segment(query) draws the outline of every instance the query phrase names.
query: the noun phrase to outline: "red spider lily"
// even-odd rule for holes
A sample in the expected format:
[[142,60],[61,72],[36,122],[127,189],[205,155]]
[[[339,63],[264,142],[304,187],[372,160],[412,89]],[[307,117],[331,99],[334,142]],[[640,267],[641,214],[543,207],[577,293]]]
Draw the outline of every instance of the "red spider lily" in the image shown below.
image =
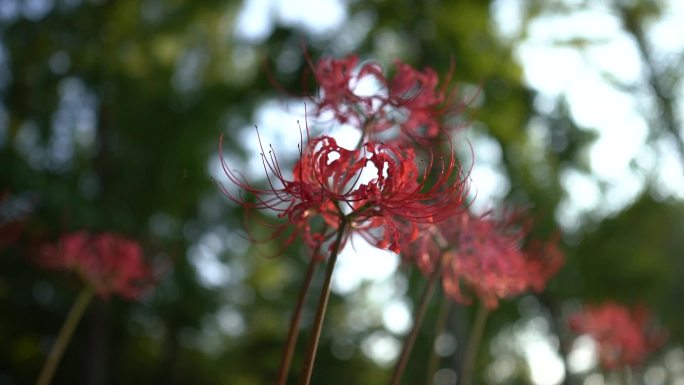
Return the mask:
[[382,97],[378,95],[362,96],[355,92],[355,88],[364,77],[374,77],[383,84],[384,78],[380,66],[375,63],[365,63],[357,72],[356,68],[359,63],[359,58],[354,54],[341,59],[327,58],[321,59],[314,65],[310,62],[311,67],[322,92],[321,98],[315,101],[318,108],[315,114],[319,115],[325,111],[332,111],[336,120],[342,123],[351,123],[362,127],[372,120],[378,120],[378,116],[383,109],[378,108],[378,103],[382,104]]
[[[262,156],[269,188],[265,189],[255,188],[238,173],[230,169],[221,155],[223,168],[229,180],[244,192],[254,195],[254,200],[250,201],[223,188],[224,195],[247,209],[267,209],[276,212],[279,218],[285,218],[286,222],[276,225],[272,239],[286,232],[289,227],[294,229],[286,242],[291,242],[296,234],[301,233],[308,246],[317,249],[336,234],[341,223],[348,224],[353,231],[358,232],[377,247],[398,251],[399,238],[403,237],[416,238],[416,224],[439,222],[461,211],[468,184],[453,156],[448,162],[442,162],[438,175],[430,175],[434,165],[432,160],[420,172],[413,150],[373,142],[367,143],[359,150],[347,150],[338,145],[334,138],[322,135],[309,141],[293,171],[293,180],[286,180],[275,155]],[[322,232],[311,228],[315,217],[321,218],[324,225]],[[370,176],[368,182],[361,179]]]
[[[317,107],[315,115],[320,116],[323,112],[331,111],[338,122],[354,124],[369,138],[373,138],[375,134],[396,127],[410,139],[422,144],[443,134],[450,118],[462,112],[465,104],[457,99],[455,90],[448,90],[450,75],[439,87],[439,80],[435,71],[430,68],[419,71],[404,63],[396,61],[397,73],[390,82],[379,65],[373,62],[365,63],[357,70],[359,59],[355,54],[339,59],[325,58],[314,64],[309,60],[309,64],[321,89],[321,97],[313,100]],[[371,78],[378,82],[379,89],[371,95],[360,95],[356,88],[364,78]]]
[[[273,233],[266,241],[285,236],[285,247],[295,239],[297,234],[302,234],[306,245],[316,250],[335,233],[328,231],[337,227],[342,214],[339,204],[347,199],[348,191],[343,190],[343,181],[347,180],[344,166],[349,160],[352,152],[338,146],[333,138],[323,136],[309,141],[303,151],[300,146],[300,159],[294,168],[292,181],[286,178],[276,156],[271,149],[266,157],[259,137],[262,161],[268,185],[265,189],[254,187],[237,171],[233,170],[227,165],[223,156],[222,139],[219,150],[222,167],[230,182],[240,190],[236,195],[223,185],[220,186],[225,196],[246,209],[248,213],[254,210],[267,210],[275,213],[278,218],[285,218],[286,222],[278,224],[263,223],[273,229]],[[323,228],[314,225],[313,220],[318,217],[323,218]],[[328,161],[333,154],[339,156],[337,160]],[[249,199],[243,195],[246,193],[254,198]]]
[[[446,294],[454,300],[463,303],[470,303],[470,298],[463,293],[464,287],[481,299],[488,308],[496,308],[500,299],[516,296],[530,290],[542,291],[547,281],[559,270],[563,260],[554,240],[544,244],[536,240],[529,242],[532,247],[525,249],[521,247],[530,227],[520,212],[510,211],[496,219],[490,212],[480,216],[465,213],[427,229],[424,237],[417,243],[403,246],[409,256],[427,276],[440,264],[442,269],[442,282]],[[435,242],[435,237],[439,237],[441,245]]]
[[652,316],[646,307],[638,306],[631,309],[623,305],[612,302],[608,302],[597,306],[587,306],[584,310],[573,315],[569,320],[569,327],[577,333],[590,335],[598,345],[598,349],[600,364],[604,369],[612,369],[638,366],[644,362],[649,354],[664,344],[668,333],[662,329],[658,329],[654,327]]
[[[375,178],[359,187],[355,227],[374,245],[400,253],[400,242],[414,240],[418,235],[418,225],[422,224],[439,223],[462,212],[465,208],[465,197],[468,191],[467,179],[452,155],[446,163],[443,159],[437,168],[432,158],[420,172],[413,149],[383,144],[367,143],[364,148],[369,155],[367,162],[371,163],[377,171]],[[372,228],[383,227],[383,233],[379,235],[374,234]],[[440,169],[433,181],[430,174],[436,168]]]
[[389,86],[389,104],[404,113],[405,120],[398,122],[401,129],[407,136],[420,142],[437,137],[443,133],[447,119],[461,113],[465,104],[457,100],[455,90],[450,91],[447,89],[450,79],[450,75],[438,89],[439,80],[438,76],[432,68],[427,68],[421,72],[404,63],[396,61],[397,73]]
[[461,284],[466,285],[474,291],[487,307],[496,308],[499,298],[512,296],[522,293],[527,287],[526,260],[518,245],[524,236],[523,229],[514,225],[513,221],[504,219],[499,221],[488,216],[477,217],[470,215],[460,216],[460,224],[458,233],[455,239],[455,248],[443,257],[444,275],[443,285],[446,294],[455,300],[468,303],[469,299],[464,296],[461,290]]
[[80,231],[63,235],[56,245],[47,245],[42,248],[39,263],[49,269],[70,271],[74,272],[101,297],[106,298],[114,294],[130,299],[136,299],[148,288],[152,277],[149,266],[144,262],[141,249],[138,243],[113,233],[102,233],[95,235],[91,235],[84,231]]

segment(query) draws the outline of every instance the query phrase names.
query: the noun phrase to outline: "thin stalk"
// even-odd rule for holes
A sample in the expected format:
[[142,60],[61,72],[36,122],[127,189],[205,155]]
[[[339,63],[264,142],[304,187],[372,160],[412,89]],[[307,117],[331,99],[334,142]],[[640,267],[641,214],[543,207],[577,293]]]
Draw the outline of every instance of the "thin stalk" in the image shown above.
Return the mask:
[[629,366],[625,366],[622,370],[619,371],[620,377],[620,379],[623,385],[633,385],[634,383],[633,379],[634,377],[632,372]]
[[431,298],[439,278],[441,271],[441,267],[436,267],[435,270],[430,277],[414,315],[414,322],[411,330],[405,339],[400,356],[395,367],[390,381],[390,385],[398,385],[405,369],[411,352],[415,343],[416,338],[429,304]]
[[563,334],[563,323],[562,318],[559,314],[555,304],[548,295],[541,293],[536,295],[536,297],[542,307],[546,308],[549,315],[551,330],[556,336],[559,342],[559,347],[558,352],[562,359],[565,370],[565,375],[560,385],[574,385],[578,382],[575,377],[571,373],[569,369],[569,358],[570,347],[567,340]]
[[476,316],[466,350],[464,362],[464,366],[462,372],[462,380],[459,385],[470,385],[472,384],[474,369],[478,352],[478,349],[482,339],[486,322],[489,312],[484,303],[479,305]]
[[285,348],[280,365],[277,380],[277,385],[285,385],[290,368],[292,359],[299,334],[299,325],[301,320],[302,312],[308,291],[309,291],[318,262],[315,258],[311,258],[303,284],[300,290],[290,324]]
[[312,331],[312,336],[307,351],[300,385],[309,385],[310,383],[319,342],[323,323],[330,295],[331,282],[333,273],[343,236],[347,226],[348,221],[346,218],[341,221],[336,238],[333,245],[326,270],[325,278],[318,304]]
[[88,288],[84,288],[80,292],[76,300],[72,306],[68,314],[48,355],[44,365],[36,382],[36,385],[48,385],[51,381],[65,350],[68,345],[73,334],[88,305],[92,299],[94,293],[92,289]]
[[[451,302],[448,297],[444,296],[443,297],[440,304],[435,330],[437,338],[446,328],[447,322],[451,307]],[[433,343],[433,347],[431,350],[430,358],[428,362],[428,368],[426,376],[426,384],[428,385],[432,384],[433,377],[438,368],[439,359]]]

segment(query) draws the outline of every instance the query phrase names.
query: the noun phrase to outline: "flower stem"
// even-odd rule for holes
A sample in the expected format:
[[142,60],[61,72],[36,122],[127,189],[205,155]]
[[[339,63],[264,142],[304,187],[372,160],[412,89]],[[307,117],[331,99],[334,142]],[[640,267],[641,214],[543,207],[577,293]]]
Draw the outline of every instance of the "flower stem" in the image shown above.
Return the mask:
[[561,356],[564,367],[565,375],[560,385],[575,385],[579,383],[579,381],[569,370],[569,358],[570,347],[568,342],[563,333],[563,327],[564,323],[562,317],[558,315],[557,305],[548,296],[543,293],[538,293],[535,297],[546,310],[550,321],[551,332],[554,333],[559,342],[558,351],[559,355]]
[[299,326],[306,297],[312,283],[315,270],[318,265],[318,260],[312,257],[309,264],[303,284],[299,293],[294,312],[289,327],[285,349],[282,357],[277,379],[277,385],[285,385],[287,380],[296,344],[299,334]]
[[80,292],[75,302],[72,306],[47,357],[46,361],[36,382],[36,385],[48,385],[51,381],[55,371],[68,344],[85,310],[92,299],[94,293],[92,289],[88,288],[84,288]]
[[441,270],[441,267],[436,267],[429,280],[422,295],[418,306],[414,314],[414,322],[411,330],[405,339],[400,356],[395,367],[390,381],[390,385],[398,385],[406,366],[409,357],[412,350],[429,303],[439,278]]
[[303,375],[300,382],[301,385],[309,385],[310,383],[319,342],[330,293],[332,277],[336,261],[338,256],[344,233],[346,229],[348,221],[345,217],[341,222],[339,226],[337,235],[331,250],[331,254],[329,258],[324,282],[320,296],[313,326],[311,339],[308,347],[303,370]]
[[466,350],[463,369],[462,372],[462,378],[461,385],[470,385],[472,384],[474,369],[478,352],[478,349],[482,339],[486,322],[489,312],[484,304],[480,304],[478,308]]
[[[438,337],[445,330],[451,308],[451,303],[448,297],[443,296],[439,307],[439,311],[435,328],[435,336]],[[432,379],[438,367],[440,361],[433,342],[433,347],[431,350],[430,358],[428,362],[428,366],[426,384],[432,384]]]

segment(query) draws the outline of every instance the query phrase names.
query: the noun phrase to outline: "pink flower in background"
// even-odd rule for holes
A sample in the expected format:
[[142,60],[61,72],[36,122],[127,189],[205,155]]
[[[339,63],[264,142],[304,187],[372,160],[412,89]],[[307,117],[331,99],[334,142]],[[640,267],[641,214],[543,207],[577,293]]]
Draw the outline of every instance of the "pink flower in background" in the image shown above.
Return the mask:
[[470,301],[462,292],[461,285],[465,285],[471,290],[490,308],[496,307],[500,298],[515,296],[525,291],[528,286],[528,274],[526,257],[520,249],[520,245],[525,235],[525,229],[518,224],[512,214],[508,217],[496,218],[488,214],[481,216],[468,214],[460,216],[456,234],[449,238],[453,244],[453,248],[443,257],[444,279],[443,284],[445,293],[456,301],[468,303]]
[[564,255],[558,245],[560,238],[560,232],[549,240],[530,239],[524,247],[524,251],[527,257],[528,284],[532,290],[539,292],[543,291],[550,278],[557,274],[562,267],[565,261]]
[[608,302],[601,305],[586,306],[584,310],[573,315],[569,320],[569,327],[576,333],[589,335],[597,342],[600,365],[605,369],[613,369],[625,367],[635,367],[641,365],[652,352],[664,344],[667,334],[664,329],[656,328],[649,310],[644,305],[631,308],[612,302]]
[[558,238],[545,242],[534,240],[527,241],[527,247],[523,247],[528,236],[530,224],[520,211],[508,211],[497,217],[491,212],[478,216],[467,212],[449,219],[435,226],[423,228],[424,235],[415,242],[403,245],[410,262],[414,262],[427,276],[439,266],[442,270],[442,282],[446,295],[458,302],[470,303],[471,299],[465,292],[473,293],[489,308],[496,308],[500,299],[513,297],[531,290],[542,291],[550,278],[557,273],[563,262],[563,255],[557,246]]
[[106,298],[113,294],[129,299],[136,299],[148,288],[152,279],[151,271],[148,265],[144,262],[141,249],[137,242],[123,237],[117,234],[108,232],[92,235],[84,231],[79,231],[61,236],[57,244],[46,245],[41,250],[39,263],[49,269],[74,272],[101,297]]

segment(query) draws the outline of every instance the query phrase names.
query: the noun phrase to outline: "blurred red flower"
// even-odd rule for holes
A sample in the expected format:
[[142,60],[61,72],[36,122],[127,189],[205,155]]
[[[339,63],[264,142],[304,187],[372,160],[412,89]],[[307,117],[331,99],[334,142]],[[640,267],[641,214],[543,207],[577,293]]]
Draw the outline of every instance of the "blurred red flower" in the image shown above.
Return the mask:
[[44,267],[54,270],[70,271],[75,273],[101,297],[106,298],[113,294],[129,299],[136,299],[150,286],[152,275],[149,266],[144,262],[141,249],[137,242],[123,237],[117,234],[108,232],[92,235],[84,231],[62,235],[57,243],[43,246],[41,250],[39,263]]
[[472,292],[489,308],[496,308],[500,299],[516,296],[530,290],[539,291],[543,290],[547,282],[562,266],[563,256],[557,246],[558,238],[545,242],[537,240],[527,241],[530,224],[521,211],[509,211],[497,216],[490,212],[478,216],[468,212],[463,213],[426,230],[425,236],[421,237],[416,243],[403,245],[410,262],[415,262],[424,274],[429,275],[439,266],[442,270],[442,282],[445,294],[457,302],[470,303],[471,299],[463,290]]
[[569,319],[569,325],[572,330],[577,333],[590,335],[597,342],[600,365],[605,369],[613,369],[625,367],[636,367],[643,363],[652,352],[664,344],[668,333],[663,329],[655,327],[650,311],[643,305],[637,306],[631,309],[623,305],[612,302],[607,302],[601,305],[587,306],[582,311],[575,314]]

